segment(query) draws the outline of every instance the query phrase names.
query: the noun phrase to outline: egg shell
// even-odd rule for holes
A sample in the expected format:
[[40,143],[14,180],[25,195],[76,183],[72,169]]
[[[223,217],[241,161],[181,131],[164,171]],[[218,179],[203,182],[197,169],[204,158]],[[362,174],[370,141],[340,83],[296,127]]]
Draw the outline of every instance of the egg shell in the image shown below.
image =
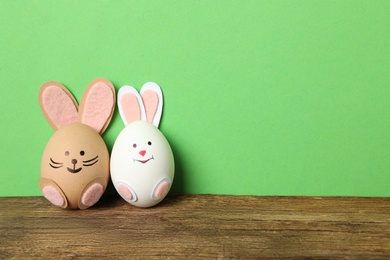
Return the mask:
[[137,200],[131,201],[124,199],[133,205],[140,207],[150,207],[159,203],[164,198],[156,199],[152,197],[153,191],[159,182],[164,179],[169,180],[171,186],[174,176],[174,157],[170,146],[164,135],[152,124],[145,121],[136,121],[129,124],[121,131],[116,140],[112,149],[110,166],[111,178],[116,188],[118,183],[122,183],[130,186],[136,194]]
[[[75,209],[87,207],[81,203],[81,196],[85,190],[95,183],[99,183],[103,186],[103,190],[106,189],[109,178],[109,154],[106,146],[100,135],[90,127],[80,123],[74,123],[61,128],[55,132],[48,142],[43,153],[41,164],[41,178],[39,182],[41,189],[47,184],[52,182],[59,187],[66,198],[64,208]],[[76,164],[72,163],[72,160],[77,160]]]

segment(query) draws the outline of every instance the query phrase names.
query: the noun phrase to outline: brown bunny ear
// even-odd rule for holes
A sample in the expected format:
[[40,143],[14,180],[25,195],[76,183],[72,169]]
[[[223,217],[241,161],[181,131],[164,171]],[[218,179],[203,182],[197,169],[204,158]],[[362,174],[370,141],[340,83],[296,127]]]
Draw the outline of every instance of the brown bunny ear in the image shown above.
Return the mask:
[[73,96],[64,86],[59,83],[55,81],[49,81],[41,86],[39,90],[39,103],[45,117],[53,129],[56,130],[68,124],[74,123],[78,122],[78,104]]
[[85,90],[80,103],[79,112],[79,122],[87,125],[94,129],[97,133],[101,134],[105,131],[112,118],[114,110],[115,100],[115,90],[111,82],[105,79],[101,78],[97,78],[90,83]]

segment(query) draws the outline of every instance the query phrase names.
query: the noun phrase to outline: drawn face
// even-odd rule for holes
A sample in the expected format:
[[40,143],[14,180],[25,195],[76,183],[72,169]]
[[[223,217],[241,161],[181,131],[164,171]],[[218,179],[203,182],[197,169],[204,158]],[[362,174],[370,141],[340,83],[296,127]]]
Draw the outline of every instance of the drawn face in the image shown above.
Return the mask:
[[132,152],[133,156],[133,162],[135,163],[139,163],[143,164],[147,163],[151,160],[154,160],[153,154],[151,152],[152,149],[147,149],[151,147],[153,142],[149,141],[147,143],[148,146],[142,143],[133,143],[132,147],[134,148]]
[[59,169],[63,167],[64,167],[68,170],[67,171],[74,174],[80,172],[83,168],[84,167],[90,167],[94,165],[98,162],[98,158],[99,156],[97,155],[92,158],[88,159],[83,159],[87,156],[84,150],[82,150],[78,152],[71,152],[67,150],[64,153],[64,160],[59,160],[51,158],[50,159],[49,165],[54,169]]
[[108,161],[107,150],[99,135],[87,126],[78,125],[66,127],[57,131],[49,141],[44,152],[42,159],[42,164],[41,168],[45,174],[51,174],[52,176],[65,175],[91,175],[91,172],[97,172],[99,167],[105,164],[105,160]]
[[154,167],[154,165],[159,165],[161,159],[164,158],[164,148],[162,144],[164,144],[164,140],[161,140],[160,133],[156,128],[155,131],[151,131],[146,134],[137,136],[135,135],[130,135],[127,142],[127,151],[129,160],[130,167]]
[[172,152],[168,143],[164,136],[156,127],[149,123],[142,121],[137,121],[127,126],[119,135],[112,150],[111,161],[111,166],[116,169],[110,173],[116,175],[127,175],[131,174],[146,175],[155,175],[165,171],[162,169],[164,169],[172,164],[173,160]]

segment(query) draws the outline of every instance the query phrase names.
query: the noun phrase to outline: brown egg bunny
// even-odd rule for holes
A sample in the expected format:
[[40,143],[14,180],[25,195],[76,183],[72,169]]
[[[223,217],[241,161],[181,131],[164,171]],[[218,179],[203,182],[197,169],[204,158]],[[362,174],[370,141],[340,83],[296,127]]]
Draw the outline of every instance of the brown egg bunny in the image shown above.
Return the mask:
[[43,153],[41,164],[41,177],[38,183],[41,190],[46,199],[56,206],[69,209],[85,209],[95,204],[103,194],[109,180],[109,153],[101,135],[106,129],[112,118],[115,105],[115,89],[109,80],[99,78],[92,81],[85,90],[79,106],[73,96],[64,86],[57,82],[51,81],[42,85],[39,91],[39,103],[45,117],[55,132],[48,142]]

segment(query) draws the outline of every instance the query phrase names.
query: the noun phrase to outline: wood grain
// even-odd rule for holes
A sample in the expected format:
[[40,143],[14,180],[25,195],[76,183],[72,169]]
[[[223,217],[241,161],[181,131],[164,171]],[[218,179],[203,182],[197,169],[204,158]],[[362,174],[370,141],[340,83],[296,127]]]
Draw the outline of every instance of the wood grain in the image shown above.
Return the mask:
[[245,258],[344,259],[390,259],[390,198],[313,197],[264,197],[242,196],[190,195],[171,195],[156,207],[145,209],[136,208],[117,197],[105,197],[95,206],[86,210],[63,210],[50,205],[43,197],[18,197],[0,198],[0,258],[28,258],[33,257],[46,258],[50,257],[73,258],[171,258]]

